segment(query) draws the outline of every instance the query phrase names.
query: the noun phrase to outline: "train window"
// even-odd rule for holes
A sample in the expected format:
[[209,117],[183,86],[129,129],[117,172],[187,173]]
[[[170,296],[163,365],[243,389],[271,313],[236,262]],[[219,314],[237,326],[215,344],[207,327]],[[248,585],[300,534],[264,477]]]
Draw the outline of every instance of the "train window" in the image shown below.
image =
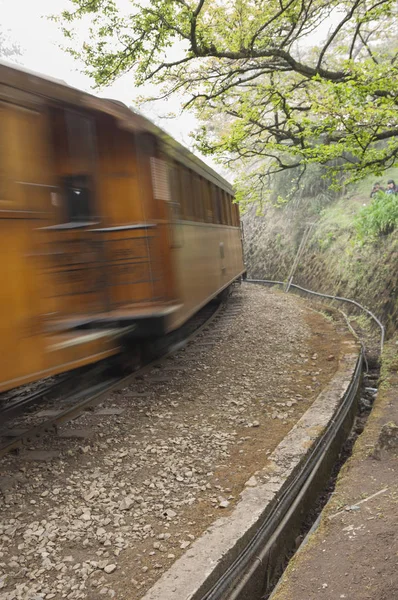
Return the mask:
[[151,157],[150,159],[153,193],[155,200],[170,202],[170,195],[169,168],[167,162],[164,160],[159,158]]
[[52,127],[54,138],[54,160],[59,177],[62,195],[61,218],[69,222],[83,222],[95,220],[96,216],[95,189],[94,185],[96,160],[96,149],[95,126],[92,118],[69,109],[63,110],[56,109],[52,114]]
[[181,179],[182,187],[181,185],[182,193],[182,204],[184,208],[184,215],[187,220],[194,220],[194,204],[191,173],[189,169],[182,167],[181,170]]
[[223,224],[227,224],[227,208],[226,203],[225,192],[221,189],[219,189],[219,195],[221,207],[222,215],[222,222]]
[[171,197],[171,204],[173,216],[173,220],[177,220],[181,218],[181,193],[179,175],[179,167],[178,163],[174,162],[170,168],[169,174]]
[[193,220],[198,221],[199,219],[199,208],[198,203],[199,205],[198,192],[198,183],[196,174],[195,174],[190,170],[191,183],[192,187],[192,210]]
[[184,189],[184,182],[185,178],[184,171],[184,167],[180,164],[178,164],[178,180],[180,196],[181,212],[183,218],[187,220],[187,210]]
[[234,213],[234,225],[238,227],[240,219],[239,218],[239,207],[237,203],[233,203],[232,206]]
[[169,165],[169,182],[170,188],[169,215],[171,224],[170,233],[171,247],[176,248],[181,247],[183,243],[182,236],[181,223],[179,223],[182,217],[181,195],[180,166],[178,162],[174,161]]
[[201,216],[201,220],[202,222],[206,222],[207,218],[206,195],[205,197],[205,181],[201,176],[200,179],[200,187],[199,185],[200,192],[200,196]]
[[210,197],[212,206],[213,218],[213,223],[217,224],[218,222],[219,224],[219,216],[217,208],[217,202],[216,189],[213,183],[209,183],[210,191]]
[[227,194],[227,200],[229,209],[230,221],[230,225],[233,226],[234,222],[234,214],[232,202],[232,198],[230,194]]
[[222,222],[222,209],[220,193],[220,189],[214,185],[212,186],[213,190],[213,202],[215,219],[214,223],[221,224]]
[[228,192],[223,191],[224,203],[226,215],[226,219],[225,222],[227,225],[231,225],[232,223],[231,209],[230,196],[226,193]]
[[202,195],[204,204],[205,214],[205,221],[209,223],[213,223],[213,206],[211,200],[211,183],[203,178],[202,183]]
[[236,218],[236,204],[233,203],[233,197],[231,196],[229,196],[231,204],[231,210],[232,226],[236,226],[237,225]]
[[230,209],[231,221],[230,223],[233,227],[235,220],[234,211],[233,200],[232,196],[228,194],[228,200]]
[[174,166],[174,176],[175,190],[178,196],[180,217],[182,220],[187,218],[186,212],[186,208],[184,199],[183,186],[183,168],[181,164],[175,161]]
[[67,222],[84,222],[93,218],[91,207],[91,191],[90,178],[86,175],[71,175],[63,178],[63,186],[62,184],[66,213]]
[[203,200],[201,185],[201,178],[196,174],[192,173],[193,186],[193,190],[194,210],[195,220],[200,221],[204,221]]
[[221,188],[219,191],[219,196],[221,205],[222,219],[222,224],[226,224],[226,208],[225,203],[224,192]]

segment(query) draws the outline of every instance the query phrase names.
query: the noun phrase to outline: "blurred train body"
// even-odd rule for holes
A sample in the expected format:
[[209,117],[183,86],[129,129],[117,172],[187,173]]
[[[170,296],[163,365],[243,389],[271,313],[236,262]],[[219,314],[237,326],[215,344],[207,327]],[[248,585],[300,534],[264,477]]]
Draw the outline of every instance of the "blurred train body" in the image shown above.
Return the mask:
[[179,327],[202,306],[237,279],[244,272],[238,210],[230,185],[207,166],[157,127],[118,102],[98,99],[61,83],[0,64],[0,242],[2,287],[0,305],[0,391],[101,360],[117,352],[119,335],[127,328],[132,336],[140,340],[163,335]]

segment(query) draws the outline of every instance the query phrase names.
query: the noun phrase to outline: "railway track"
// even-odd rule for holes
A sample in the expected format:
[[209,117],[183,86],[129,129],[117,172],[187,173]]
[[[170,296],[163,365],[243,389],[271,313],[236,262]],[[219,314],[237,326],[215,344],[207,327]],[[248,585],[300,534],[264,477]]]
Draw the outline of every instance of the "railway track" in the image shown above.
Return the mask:
[[[160,357],[151,360],[132,373],[124,376],[106,376],[95,367],[81,376],[66,376],[48,385],[40,386],[30,394],[19,397],[17,392],[6,400],[6,404],[0,411],[0,457],[4,456],[12,451],[16,451],[26,444],[31,444],[36,440],[47,434],[56,435],[60,426],[75,419],[86,411],[105,400],[108,395],[133,383],[156,365],[191,341],[205,329],[220,313],[225,307],[225,302],[212,302],[204,307],[176,332],[170,334]],[[97,376],[104,377],[103,381],[88,385],[87,380],[92,379],[93,371]],[[47,403],[43,411],[43,402]],[[25,423],[28,417],[29,423]],[[48,401],[51,396],[50,405]]]
[[39,405],[45,400],[60,391],[67,378],[65,377],[61,377],[54,381],[35,386],[33,391],[27,392],[25,389],[19,390],[11,396],[1,397],[0,402],[4,405],[0,412],[0,416],[2,425],[14,418],[20,416],[25,410],[25,412],[35,408],[35,406]]

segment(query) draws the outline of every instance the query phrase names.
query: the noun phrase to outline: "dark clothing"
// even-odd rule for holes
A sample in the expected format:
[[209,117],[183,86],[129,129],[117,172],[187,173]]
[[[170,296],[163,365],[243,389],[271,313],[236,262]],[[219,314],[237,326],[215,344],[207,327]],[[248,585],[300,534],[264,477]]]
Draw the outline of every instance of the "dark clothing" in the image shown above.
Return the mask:
[[373,186],[370,196],[370,198],[372,198],[379,192],[383,192],[385,191],[383,187],[379,186]]

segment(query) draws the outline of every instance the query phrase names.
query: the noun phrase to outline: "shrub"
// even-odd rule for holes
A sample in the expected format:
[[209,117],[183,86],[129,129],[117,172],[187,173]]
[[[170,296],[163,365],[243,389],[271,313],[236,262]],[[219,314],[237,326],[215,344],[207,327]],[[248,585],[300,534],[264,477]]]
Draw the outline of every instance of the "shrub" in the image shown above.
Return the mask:
[[381,235],[386,235],[392,232],[398,225],[398,195],[379,192],[368,206],[364,207],[359,213],[355,220],[355,227],[357,232],[357,236],[360,242],[373,241]]

